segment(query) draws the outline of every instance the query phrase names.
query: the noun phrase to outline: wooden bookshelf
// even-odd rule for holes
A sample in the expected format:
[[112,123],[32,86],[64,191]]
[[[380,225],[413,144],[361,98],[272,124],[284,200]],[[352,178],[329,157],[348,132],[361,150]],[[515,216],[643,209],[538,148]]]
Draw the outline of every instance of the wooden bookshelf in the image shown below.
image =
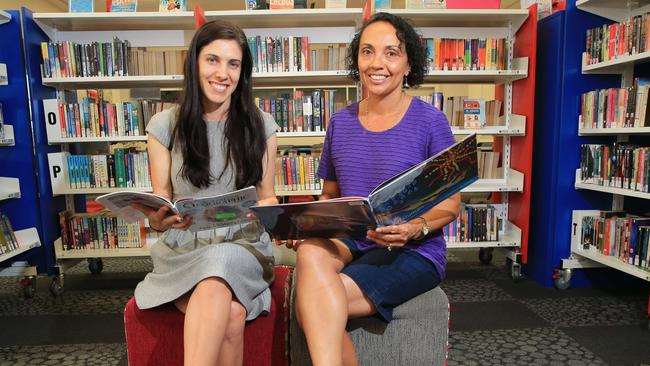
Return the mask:
[[34,13],[33,16],[37,24],[43,28],[53,29],[59,31],[84,31],[135,30],[146,30],[195,29],[195,20],[193,11],[184,11],[182,12],[105,12],[83,13]]
[[243,29],[252,28],[296,28],[319,27],[357,27],[361,25],[362,13],[362,8],[313,8],[311,9],[258,10],[208,11],[205,12],[205,17],[207,21],[218,19],[227,19],[237,24]]

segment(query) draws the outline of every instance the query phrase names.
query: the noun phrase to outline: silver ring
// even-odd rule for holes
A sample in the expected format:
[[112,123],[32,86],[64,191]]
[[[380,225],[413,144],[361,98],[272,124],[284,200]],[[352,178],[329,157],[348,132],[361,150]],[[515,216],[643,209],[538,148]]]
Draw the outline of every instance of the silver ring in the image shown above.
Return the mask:
[[392,251],[392,244],[389,243],[387,249],[388,251]]

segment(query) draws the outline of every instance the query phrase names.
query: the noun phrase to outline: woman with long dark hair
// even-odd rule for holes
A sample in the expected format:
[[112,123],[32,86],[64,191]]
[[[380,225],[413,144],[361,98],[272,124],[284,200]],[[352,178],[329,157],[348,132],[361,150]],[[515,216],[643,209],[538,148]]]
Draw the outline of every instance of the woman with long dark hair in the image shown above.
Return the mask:
[[[154,115],[147,126],[149,159],[154,193],[173,199],[181,197],[204,197],[229,192],[252,185],[257,187],[258,204],[277,203],[274,190],[274,172],[277,144],[275,134],[278,127],[270,115],[259,110],[254,103],[252,93],[252,57],[243,31],[229,22],[211,21],[198,29],[190,44],[184,68],[184,84],[179,106]],[[137,205],[147,217],[151,228],[164,233],[159,241],[150,248],[154,268],[136,288],[135,295],[138,308],[147,309],[171,302],[185,314],[184,339],[184,356],[186,365],[242,364],[244,323],[271,309],[269,286],[273,279],[273,261],[271,240],[257,221],[221,229],[193,233],[187,231],[193,218],[174,215],[164,208],[156,211]]]

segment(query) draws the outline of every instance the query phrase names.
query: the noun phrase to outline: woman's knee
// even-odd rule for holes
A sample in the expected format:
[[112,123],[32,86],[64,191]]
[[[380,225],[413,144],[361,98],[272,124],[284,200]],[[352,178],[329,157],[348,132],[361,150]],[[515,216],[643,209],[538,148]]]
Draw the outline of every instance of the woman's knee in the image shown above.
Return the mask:
[[193,291],[192,295],[197,296],[216,297],[231,296],[231,291],[229,287],[226,282],[222,279],[217,277],[208,277],[198,282]]
[[228,323],[226,330],[225,339],[229,341],[235,341],[243,339],[246,316],[246,311],[243,305],[235,301],[231,301],[230,312]]
[[336,268],[341,267],[341,259],[336,246],[324,239],[307,239],[298,246],[297,253],[297,261],[296,265],[298,269],[298,273],[300,273],[300,267],[310,267],[317,266],[322,268],[328,264],[332,264]]

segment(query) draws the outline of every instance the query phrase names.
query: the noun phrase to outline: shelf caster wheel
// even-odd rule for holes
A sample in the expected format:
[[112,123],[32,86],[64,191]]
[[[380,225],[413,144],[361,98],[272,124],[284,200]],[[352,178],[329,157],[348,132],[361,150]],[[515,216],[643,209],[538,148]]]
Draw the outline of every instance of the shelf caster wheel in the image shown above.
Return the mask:
[[36,290],[35,284],[36,280],[37,279],[33,276],[29,276],[24,278],[20,281],[20,286],[22,287],[23,293],[24,298],[29,299],[33,298]]
[[492,248],[480,248],[479,251],[478,257],[480,262],[485,265],[489,265],[490,264],[493,257],[492,250]]
[[521,272],[521,264],[517,263],[518,262],[511,261],[510,268],[510,274],[512,279],[515,283],[519,282],[522,278],[523,276]]
[[555,287],[560,290],[565,290],[570,287],[571,279],[571,269],[556,269],[553,274],[553,283]]
[[49,288],[52,295],[56,297],[62,295],[64,291],[64,287],[62,283],[62,279],[57,277],[55,277],[52,281]]
[[101,273],[103,269],[103,262],[101,258],[88,258],[88,266],[89,270],[91,273],[96,275]]

